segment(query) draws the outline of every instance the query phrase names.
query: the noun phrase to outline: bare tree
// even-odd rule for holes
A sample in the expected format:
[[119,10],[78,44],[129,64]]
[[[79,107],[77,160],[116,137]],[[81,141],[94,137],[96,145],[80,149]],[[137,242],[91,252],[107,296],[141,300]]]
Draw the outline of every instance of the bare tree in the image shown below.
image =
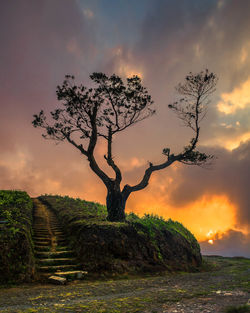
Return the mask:
[[[125,206],[130,193],[144,189],[148,185],[150,177],[153,172],[167,168],[176,161],[191,165],[204,165],[214,157],[196,150],[200,132],[200,121],[205,117],[205,108],[208,102],[208,98],[215,89],[217,79],[215,75],[207,70],[196,74],[190,73],[186,78],[184,84],[177,85],[177,90],[181,98],[169,106],[186,125],[193,130],[194,135],[187,147],[179,154],[171,154],[169,148],[162,149],[166,159],[163,163],[154,165],[150,162],[141,180],[135,186],[125,185],[121,191],[122,174],[113,157],[112,144],[114,135],[139,122],[151,116],[155,113],[152,100],[146,88],[142,86],[141,80],[137,75],[127,79],[126,86],[118,75],[113,75],[109,77],[102,73],[93,73],[90,77],[95,84],[95,88],[88,88],[82,85],[76,85],[73,76],[67,75],[62,85],[57,87],[57,97],[62,103],[62,107],[51,112],[51,119],[49,123],[43,111],[34,116],[33,125],[45,129],[44,138],[60,141],[67,141],[80,151],[87,158],[90,167],[103,182],[107,189],[107,196],[106,201],[109,221],[125,221]],[[104,157],[108,165],[113,169],[115,177],[111,179],[100,167],[95,158],[94,153],[99,136],[107,140],[107,152]]]

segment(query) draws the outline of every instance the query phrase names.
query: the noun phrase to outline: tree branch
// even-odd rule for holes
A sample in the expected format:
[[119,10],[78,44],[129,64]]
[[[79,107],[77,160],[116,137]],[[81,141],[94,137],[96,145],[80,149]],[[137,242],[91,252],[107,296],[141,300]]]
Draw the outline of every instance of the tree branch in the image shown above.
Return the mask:
[[136,185],[132,186],[128,185],[125,185],[122,192],[124,195],[128,197],[130,193],[144,189],[148,184],[151,176],[154,171],[156,171],[164,169],[168,167],[173,163],[176,161],[178,161],[181,159],[181,155],[176,155],[178,156],[172,155],[163,163],[158,165],[153,165],[151,162],[148,168],[146,169],[143,177],[140,182]]
[[101,170],[96,161],[94,157],[94,151],[97,141],[97,136],[98,136],[96,123],[96,119],[98,108],[97,104],[96,104],[93,109],[93,113],[91,115],[90,111],[89,113],[92,129],[92,131],[87,152],[87,154],[89,162],[91,168],[104,183],[106,186],[107,187],[108,187],[111,181],[111,178],[105,173]]
[[109,127],[108,134],[108,142],[107,140],[108,146],[107,151],[107,155],[104,155],[105,160],[106,160],[108,165],[113,169],[116,175],[115,183],[120,184],[122,179],[121,171],[115,163],[112,156],[112,131],[111,127]]
[[67,141],[77,148],[83,155],[88,156],[88,152],[83,148],[82,144],[78,145],[70,136],[70,134],[64,134],[65,137]]
[[[169,105],[169,108],[173,110],[177,115],[184,123],[184,124],[190,128],[195,132],[195,136],[191,140],[189,145],[185,147],[183,153],[180,154],[180,162],[191,165],[197,165],[201,166],[207,162],[212,160],[214,156],[205,154],[195,150],[196,149],[200,134],[200,122],[204,117],[206,112],[204,106],[204,105],[208,103],[207,98],[215,89],[217,81],[217,77],[213,73],[209,73],[207,69],[197,74],[191,74],[187,75],[186,80],[184,84],[179,84],[176,89],[180,95],[185,97]],[[163,150],[163,155],[165,150],[169,150],[167,148]]]

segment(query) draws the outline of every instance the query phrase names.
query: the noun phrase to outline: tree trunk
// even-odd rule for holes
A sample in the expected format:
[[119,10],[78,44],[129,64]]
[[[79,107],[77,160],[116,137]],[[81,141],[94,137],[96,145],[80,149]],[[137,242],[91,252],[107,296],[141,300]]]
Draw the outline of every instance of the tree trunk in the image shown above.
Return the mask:
[[108,213],[108,217],[106,218],[110,221],[115,222],[120,222],[125,220],[125,206],[127,198],[125,197],[124,196],[120,190],[120,188],[114,188],[114,187],[108,189],[108,193],[107,195],[106,202]]

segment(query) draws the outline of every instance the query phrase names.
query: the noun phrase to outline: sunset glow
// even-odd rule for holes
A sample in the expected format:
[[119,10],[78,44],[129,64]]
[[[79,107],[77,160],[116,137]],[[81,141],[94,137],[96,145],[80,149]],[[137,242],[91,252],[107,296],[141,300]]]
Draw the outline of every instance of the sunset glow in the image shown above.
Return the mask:
[[229,201],[225,195],[205,195],[200,199],[184,207],[177,208],[162,204],[162,206],[159,205],[160,199],[158,201],[146,199],[140,199],[139,206],[137,203],[137,208],[135,212],[141,215],[149,211],[153,214],[157,214],[162,216],[167,219],[171,217],[173,219],[181,222],[200,240],[204,240],[211,237],[218,232],[223,232],[235,226],[235,214],[236,208]]

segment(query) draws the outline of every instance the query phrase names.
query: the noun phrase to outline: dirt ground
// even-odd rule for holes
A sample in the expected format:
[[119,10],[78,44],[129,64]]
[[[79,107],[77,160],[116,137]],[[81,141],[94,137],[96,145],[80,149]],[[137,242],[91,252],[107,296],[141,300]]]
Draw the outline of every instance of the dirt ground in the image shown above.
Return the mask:
[[183,312],[188,313],[208,313],[225,312],[225,309],[230,306],[239,305],[250,303],[250,259],[236,258],[206,257],[210,264],[207,268],[211,267],[209,271],[193,273],[162,274],[158,276],[132,277],[99,280],[87,279],[80,281],[71,282],[64,286],[60,286],[45,284],[25,284],[17,286],[7,287],[2,286],[0,289],[0,312],[22,313],[35,312],[61,312],[118,313],[131,313],[135,312],[150,313],[179,313]]

